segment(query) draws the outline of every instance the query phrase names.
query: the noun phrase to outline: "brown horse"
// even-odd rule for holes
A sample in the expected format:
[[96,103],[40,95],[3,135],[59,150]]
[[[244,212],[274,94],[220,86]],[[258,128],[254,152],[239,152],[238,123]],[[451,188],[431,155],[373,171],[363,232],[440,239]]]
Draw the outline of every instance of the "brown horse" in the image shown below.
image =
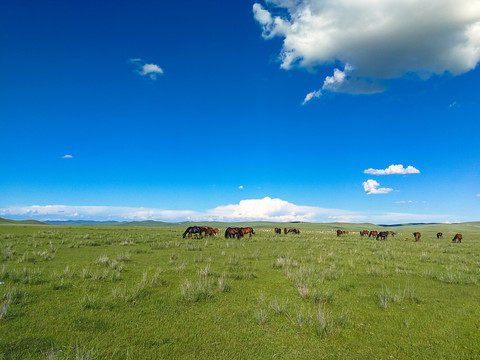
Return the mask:
[[378,231],[371,231],[370,230],[369,237],[373,237],[371,236],[376,237],[378,235]]
[[360,235],[363,236],[367,236],[369,233],[369,231],[367,230],[362,230],[364,231],[360,231]]
[[417,242],[420,240],[421,234],[420,232],[414,232],[413,235],[415,239],[416,243]]
[[458,233],[457,233],[452,240],[452,242],[456,243],[455,242],[461,243],[461,242],[463,238],[462,234]]
[[[207,228],[205,231],[205,236],[215,236],[216,234],[215,230],[212,228]],[[218,233],[218,228],[217,231]]]
[[281,234],[282,232],[281,228],[275,228],[275,230],[274,230],[276,234]]
[[437,238],[438,239],[443,238],[443,233],[439,232],[436,234]]
[[345,233],[341,230],[339,229],[335,232],[337,233],[337,237],[338,237],[343,234]]
[[244,227],[246,228],[240,228],[242,235],[242,237],[246,235],[247,234],[249,234],[250,239],[252,236],[252,234],[255,234],[253,228],[249,227]]

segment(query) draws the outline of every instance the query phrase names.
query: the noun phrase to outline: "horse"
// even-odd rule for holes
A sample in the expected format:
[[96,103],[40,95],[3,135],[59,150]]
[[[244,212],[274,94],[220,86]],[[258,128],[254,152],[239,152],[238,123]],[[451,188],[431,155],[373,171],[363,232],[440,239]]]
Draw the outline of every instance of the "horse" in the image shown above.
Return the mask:
[[338,237],[344,233],[342,230],[339,229],[335,232],[337,233],[337,237]]
[[281,228],[275,228],[275,230],[274,230],[276,234],[281,234],[282,232]]
[[300,230],[296,229],[288,229],[287,233],[289,233],[300,234]]
[[285,228],[283,229],[284,233],[285,234],[289,233],[288,232],[287,228]]
[[184,239],[187,235],[188,233],[188,238],[195,237],[199,238],[203,237],[202,234],[206,229],[202,228],[204,227],[194,226],[190,226],[192,227],[188,227],[183,234],[183,237]]
[[242,232],[242,237],[247,234],[249,234],[250,239],[252,236],[252,234],[255,234],[253,228],[249,227],[244,227],[246,228],[240,228],[241,234]]
[[389,235],[388,232],[380,232],[379,234],[378,232],[378,236],[377,234],[376,240],[379,240],[380,237],[381,240],[385,240],[388,236]]
[[369,236],[370,238],[371,236],[376,237],[378,235],[378,231],[370,231]]
[[230,228],[230,227],[225,230],[225,238],[235,238],[239,239],[243,236],[242,232],[240,228]]
[[363,236],[367,236],[369,233],[369,231],[367,230],[362,230],[364,231],[360,231],[360,235]]
[[452,240],[452,242],[457,243],[455,242],[461,243],[461,242],[463,238],[462,234],[458,233],[457,233]]
[[420,232],[414,232],[413,235],[415,239],[416,243],[417,242],[420,240],[421,234]]
[[[216,234],[215,230],[214,229],[210,227],[211,228],[207,228],[205,231],[205,236],[215,236]],[[218,228],[217,231],[218,233]]]
[[438,239],[443,238],[443,233],[439,232],[436,234],[437,238]]

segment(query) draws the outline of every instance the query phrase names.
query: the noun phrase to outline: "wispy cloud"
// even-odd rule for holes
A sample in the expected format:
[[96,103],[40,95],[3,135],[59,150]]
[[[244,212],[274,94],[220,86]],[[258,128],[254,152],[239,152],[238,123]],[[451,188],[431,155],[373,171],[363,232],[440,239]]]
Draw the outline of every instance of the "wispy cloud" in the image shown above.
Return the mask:
[[366,174],[377,175],[386,175],[407,174],[417,174],[421,172],[413,166],[407,166],[407,168],[404,168],[402,164],[398,164],[400,165],[390,165],[388,168],[384,169],[375,169],[371,168],[364,170],[365,175]]
[[164,72],[162,68],[155,64],[151,64],[145,63],[142,59],[138,58],[133,58],[135,59],[129,59],[129,62],[135,65],[136,67],[135,73],[136,72],[142,76],[148,76],[151,80],[156,80],[158,76],[163,74]]
[[314,222],[332,222],[336,221],[349,222],[395,223],[400,222],[453,222],[462,220],[449,215],[441,214],[377,213],[364,213],[347,210],[298,205],[276,198],[266,197],[262,199],[251,199],[243,200],[236,204],[224,205],[203,211],[179,210],[169,210],[153,208],[135,207],[89,206],[54,205],[38,206],[10,207],[0,209],[0,217],[5,217],[15,219],[58,220],[107,220],[126,221],[135,220],[142,221],[146,220],[169,221],[175,222],[180,221],[266,221],[285,222],[297,221]]
[[[280,60],[282,68],[287,70],[296,67],[311,68],[339,63],[345,66],[344,70],[335,69],[334,74],[325,79],[321,90],[357,94],[368,94],[384,91],[389,80],[403,77],[408,74],[416,74],[419,79],[427,79],[432,75],[448,72],[454,75],[462,74],[475,68],[480,59],[480,7],[477,0],[446,0],[431,2],[423,0],[399,1],[367,1],[349,0],[335,1],[313,0],[266,0],[264,5],[255,2],[252,9],[254,18],[262,28],[262,36],[266,39],[277,37],[283,38]],[[304,103],[321,95],[317,91],[315,96],[310,96]]]
[[61,157],[64,159],[69,159],[73,158],[73,156],[68,154],[65,155]]
[[365,182],[363,182],[364,191],[369,195],[374,194],[386,194],[394,190],[391,188],[379,188],[380,185],[377,181],[370,179]]
[[241,185],[237,188],[239,189],[243,189],[244,187],[245,186]]

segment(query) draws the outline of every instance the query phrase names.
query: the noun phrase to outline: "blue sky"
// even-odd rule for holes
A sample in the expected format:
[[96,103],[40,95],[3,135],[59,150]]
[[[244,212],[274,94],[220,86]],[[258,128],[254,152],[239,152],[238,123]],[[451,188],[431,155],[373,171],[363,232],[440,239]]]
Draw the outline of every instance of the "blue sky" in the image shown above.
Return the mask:
[[[477,88],[480,81],[480,7],[475,0],[438,0],[438,7],[426,1],[415,0],[402,5],[389,0],[360,4],[352,0],[325,2],[320,0],[228,1],[103,1],[50,1],[34,2],[6,0],[0,6],[0,216],[15,219],[180,220],[264,220],[341,221],[386,223],[434,221],[445,222],[480,220],[480,93]],[[392,165],[403,165],[388,176],[364,172],[368,169],[385,170]],[[410,165],[416,173],[402,173]]]

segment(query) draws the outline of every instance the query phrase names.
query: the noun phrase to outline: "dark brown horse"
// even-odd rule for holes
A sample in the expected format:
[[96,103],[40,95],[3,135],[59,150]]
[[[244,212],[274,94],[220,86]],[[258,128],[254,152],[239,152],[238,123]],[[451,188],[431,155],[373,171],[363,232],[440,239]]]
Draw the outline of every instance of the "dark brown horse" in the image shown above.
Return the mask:
[[188,233],[188,238],[195,237],[199,238],[203,237],[202,234],[205,230],[204,227],[196,226],[191,226],[190,228],[189,226],[183,234],[183,238],[185,238],[187,235]]
[[288,229],[287,232],[288,233],[300,234],[300,230],[296,229]]
[[240,239],[243,235],[241,229],[242,228],[230,228],[230,227],[226,229],[225,234],[225,238],[233,238]]
[[362,230],[364,231],[360,231],[360,235],[363,236],[367,236],[369,233],[369,231],[367,230]]
[[385,240],[388,236],[389,235],[388,232],[381,232],[377,234],[376,240],[382,239],[380,240]]
[[413,235],[415,239],[416,243],[417,242],[420,240],[421,234],[420,232],[414,232]]
[[443,233],[439,232],[436,234],[437,238],[438,239],[443,238]]
[[338,237],[344,233],[342,230],[339,229],[335,232],[337,233],[337,237]]
[[373,237],[371,236],[376,237],[378,235],[378,231],[371,231],[370,230],[369,237]]
[[281,234],[282,232],[281,228],[275,228],[275,230],[274,230],[276,234]]
[[457,233],[452,240],[452,242],[456,243],[455,242],[461,243],[463,238],[462,234],[458,233]]

